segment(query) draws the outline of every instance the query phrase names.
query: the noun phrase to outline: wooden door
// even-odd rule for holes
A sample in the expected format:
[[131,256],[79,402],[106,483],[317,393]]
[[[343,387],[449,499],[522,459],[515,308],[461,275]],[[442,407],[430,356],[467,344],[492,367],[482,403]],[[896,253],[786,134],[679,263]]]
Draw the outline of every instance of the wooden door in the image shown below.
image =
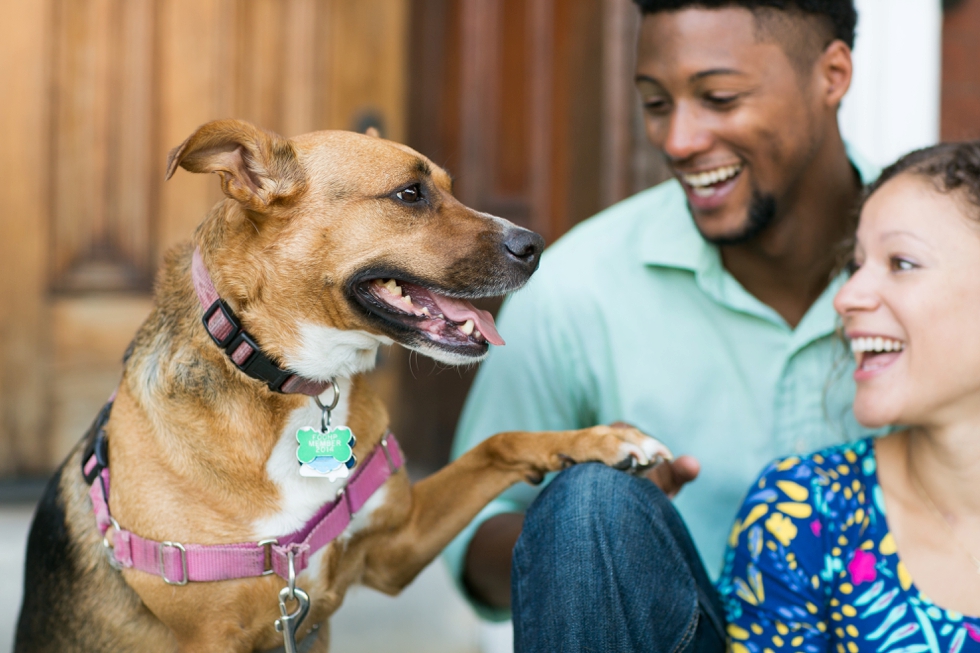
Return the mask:
[[[631,80],[637,12],[630,0],[118,0],[0,1],[0,124],[0,170],[4,183],[0,246],[0,475],[45,472],[74,443],[118,380],[120,355],[148,310],[152,276],[168,246],[187,238],[219,194],[217,182],[207,176],[180,174],[163,184],[165,154],[200,124],[216,117],[240,117],[287,135],[318,129],[380,127],[385,136],[409,143],[454,173],[462,201],[540,231],[550,243],[577,222],[663,176],[659,157],[645,142]],[[445,463],[455,423],[473,371],[446,371],[397,348],[384,352],[373,381],[391,408],[393,423],[417,471],[424,472]]]
[[[497,214],[541,233],[550,244],[580,221],[623,198],[662,180],[666,173],[660,154],[647,143],[633,83],[634,52],[639,13],[632,0],[411,0],[410,70],[408,142],[453,173],[459,199],[475,208]],[[388,363],[397,375],[398,401],[393,407],[393,424],[411,436],[416,459],[431,470],[446,462],[455,424],[475,370],[449,370],[413,357],[411,367],[406,353],[393,349]],[[500,302],[486,302],[483,307],[495,311]]]
[[78,438],[118,381],[121,354],[149,309],[151,280],[165,250],[188,237],[220,194],[215,178],[180,173],[164,185],[165,154],[201,124],[214,118],[239,117],[287,135],[327,128],[380,127],[386,136],[403,141],[406,135],[407,0],[35,0],[0,2],[0,143],[0,172],[4,180],[0,244],[0,475],[49,471]]

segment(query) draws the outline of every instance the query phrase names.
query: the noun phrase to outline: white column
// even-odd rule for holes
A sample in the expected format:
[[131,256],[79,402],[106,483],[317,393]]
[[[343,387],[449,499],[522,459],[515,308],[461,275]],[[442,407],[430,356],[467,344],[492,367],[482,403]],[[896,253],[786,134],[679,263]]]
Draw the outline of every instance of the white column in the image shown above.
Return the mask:
[[936,143],[939,137],[942,9],[940,0],[855,0],[859,14],[854,54],[854,75],[851,88],[842,105],[840,121],[843,136],[859,153],[880,165],[887,165],[908,151]]

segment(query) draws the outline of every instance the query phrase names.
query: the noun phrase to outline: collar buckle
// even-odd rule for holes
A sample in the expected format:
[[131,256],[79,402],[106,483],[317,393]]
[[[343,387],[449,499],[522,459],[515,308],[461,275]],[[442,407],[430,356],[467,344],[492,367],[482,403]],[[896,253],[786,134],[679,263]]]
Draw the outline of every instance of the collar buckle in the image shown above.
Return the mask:
[[[219,298],[212,303],[206,310],[202,319],[207,332],[214,342],[222,349],[226,349],[238,335],[242,330],[241,324],[232,310],[225,301]],[[212,329],[210,325],[211,318],[219,311],[231,327],[231,331],[222,338],[217,335]]]

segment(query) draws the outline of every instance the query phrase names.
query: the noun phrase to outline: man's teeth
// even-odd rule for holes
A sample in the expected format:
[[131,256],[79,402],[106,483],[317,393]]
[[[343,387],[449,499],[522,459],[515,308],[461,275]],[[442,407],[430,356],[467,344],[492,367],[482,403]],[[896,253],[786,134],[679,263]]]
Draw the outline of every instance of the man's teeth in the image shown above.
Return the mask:
[[733,165],[722,167],[712,170],[699,173],[681,175],[684,182],[693,188],[696,193],[700,194],[699,191],[707,190],[708,187],[729,179],[738,174],[742,168],[742,164]]
[[872,352],[876,353],[885,352],[896,352],[904,350],[904,342],[883,337],[859,337],[851,340],[851,349],[853,353],[859,353]]
[[473,319],[469,319],[459,327],[464,334],[468,336],[474,333],[475,325]]

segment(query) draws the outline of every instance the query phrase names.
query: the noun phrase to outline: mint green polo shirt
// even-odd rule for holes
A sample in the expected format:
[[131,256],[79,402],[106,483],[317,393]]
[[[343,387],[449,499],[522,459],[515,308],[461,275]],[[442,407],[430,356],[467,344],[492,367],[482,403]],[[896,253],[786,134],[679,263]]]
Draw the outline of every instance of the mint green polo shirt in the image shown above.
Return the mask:
[[[577,226],[544,253],[539,270],[525,288],[507,298],[497,323],[507,346],[494,348],[480,369],[465,406],[453,447],[454,459],[490,435],[503,431],[575,429],[622,420],[659,439],[676,455],[693,454],[703,466],[699,478],[681,491],[675,501],[710,572],[718,576],[728,532],[746,490],[762,468],[775,457],[814,450],[870,434],[855,421],[851,409],[853,360],[835,334],[838,321],[831,302],[845,279],[835,278],[794,329],[775,311],[745,290],[723,267],[719,251],[697,232],[680,184],[673,179],[627,199]],[[494,500],[448,548],[444,557],[459,584],[465,552],[478,525],[496,513],[523,512],[542,488],[521,483]],[[879,171],[851,157],[865,184],[875,178]],[[505,619],[509,613],[474,605],[484,618]]]

